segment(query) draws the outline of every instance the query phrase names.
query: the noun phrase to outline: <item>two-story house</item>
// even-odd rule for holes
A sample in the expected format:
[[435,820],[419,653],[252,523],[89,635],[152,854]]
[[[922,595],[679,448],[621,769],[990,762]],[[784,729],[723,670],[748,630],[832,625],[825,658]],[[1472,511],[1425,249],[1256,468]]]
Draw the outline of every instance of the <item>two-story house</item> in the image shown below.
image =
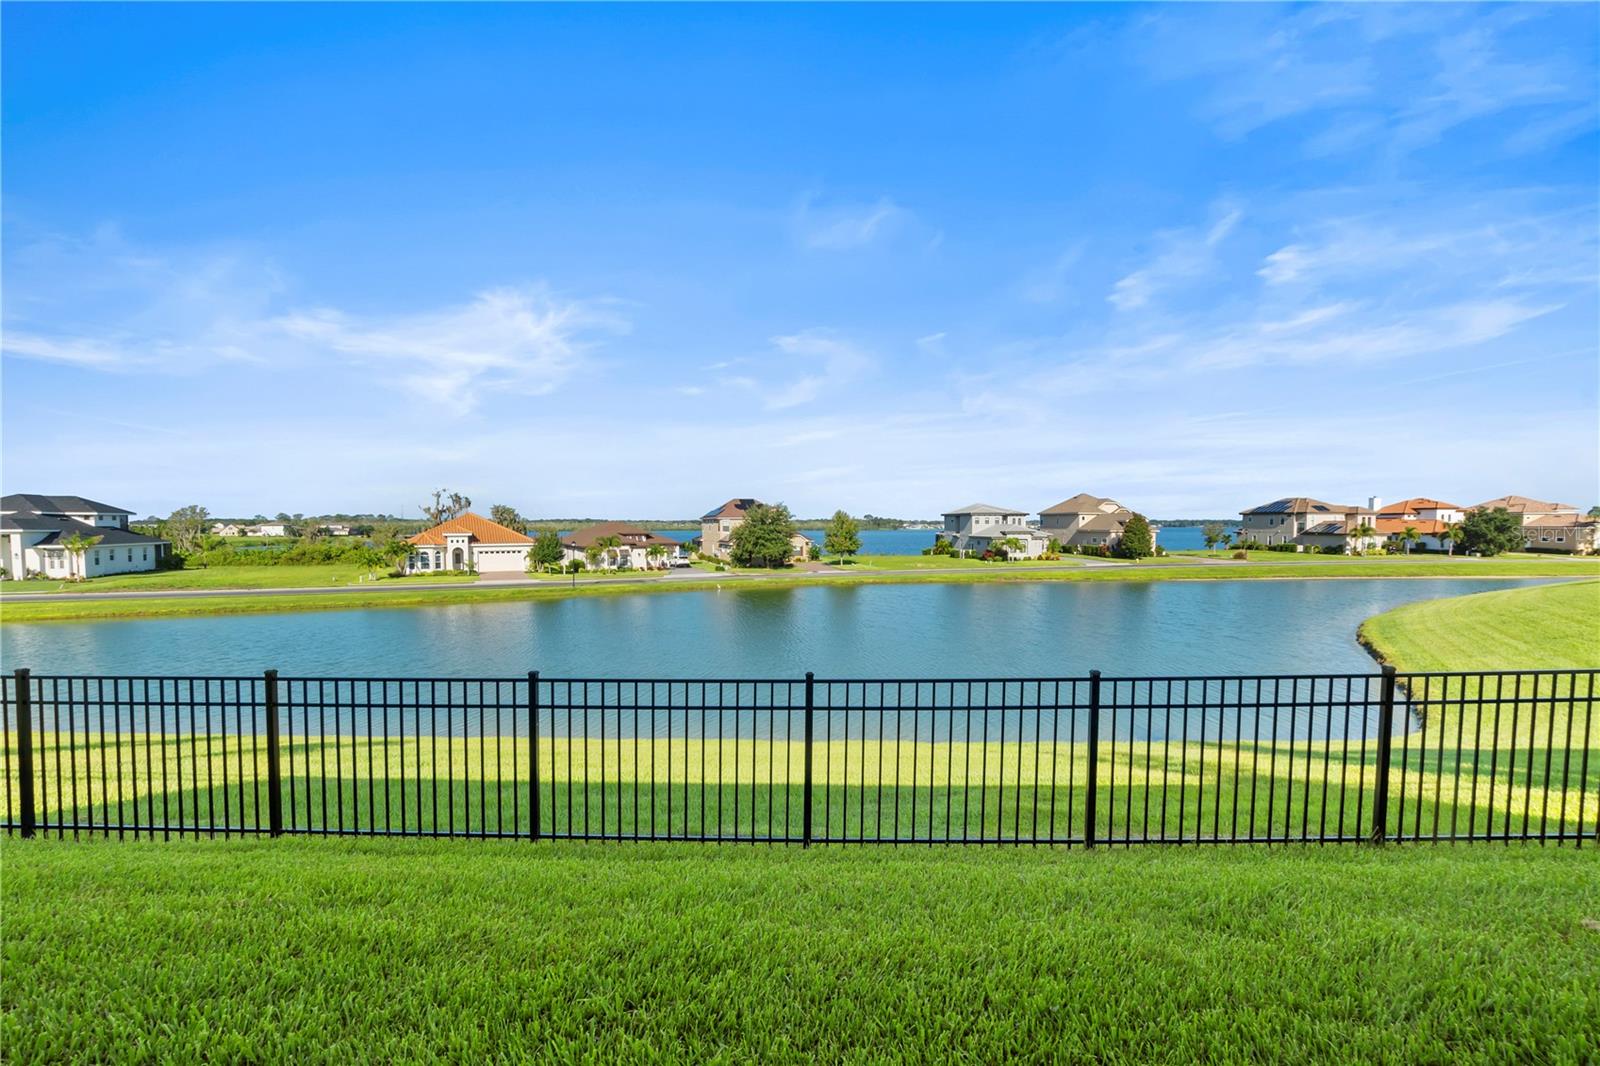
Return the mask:
[[[733,498],[702,516],[701,523],[701,552],[719,559],[727,560],[731,558],[733,531],[745,521],[745,517],[750,508],[759,505],[761,501],[753,498]],[[811,558],[814,553],[814,543],[802,533],[797,532],[790,537],[791,559],[801,561]]]
[[[65,579],[154,570],[171,548],[166,540],[133,532],[128,527],[131,511],[81,497],[12,494],[0,499],[0,537],[5,577],[18,580],[34,575]],[[98,540],[77,558],[66,546],[75,534]]]
[[1028,558],[1036,558],[1048,550],[1050,536],[1025,522],[1028,512],[979,503],[943,513],[943,527],[936,535],[936,540],[946,541],[958,552],[982,553],[989,550],[997,540],[1015,539],[1023,544],[1017,555]]
[[1516,495],[1509,495],[1480,503],[1469,510],[1476,511],[1502,508],[1519,517],[1523,525],[1528,550],[1586,554],[1596,551],[1596,536],[1594,520],[1580,514],[1577,506],[1567,503],[1544,501]]
[[1464,519],[1465,513],[1461,506],[1431,498],[1411,498],[1390,504],[1383,504],[1375,498],[1372,502],[1376,517],[1372,524],[1391,546],[1398,543],[1406,528],[1413,529],[1422,537],[1417,546],[1427,550],[1446,551],[1449,528]]
[[[1040,512],[1040,529],[1049,539],[1070,547],[1093,546],[1115,548],[1120,542],[1127,523],[1133,516],[1133,512],[1114,500],[1081,493]],[[1152,536],[1157,531],[1152,526]]]
[[[1237,540],[1255,542],[1265,545],[1292,544],[1310,548],[1338,547],[1347,551],[1362,550],[1380,544],[1383,538],[1376,533],[1376,512],[1374,508],[1335,504],[1307,497],[1281,499],[1241,512],[1241,524],[1236,533]],[[1365,526],[1373,529],[1372,533],[1360,533]]]

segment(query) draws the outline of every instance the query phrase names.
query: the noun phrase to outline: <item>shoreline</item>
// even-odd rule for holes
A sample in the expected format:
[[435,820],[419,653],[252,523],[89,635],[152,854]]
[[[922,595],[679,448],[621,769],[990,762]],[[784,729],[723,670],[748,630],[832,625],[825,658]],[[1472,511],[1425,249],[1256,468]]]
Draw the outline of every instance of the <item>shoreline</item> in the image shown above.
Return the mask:
[[338,610],[397,609],[673,592],[750,591],[861,585],[1029,583],[1056,582],[1466,580],[1582,579],[1600,577],[1600,559],[1554,561],[1517,559],[1501,561],[1479,560],[1449,564],[1367,560],[1322,563],[1204,562],[1142,566],[1135,564],[1066,567],[1044,571],[936,570],[745,573],[697,573],[693,576],[597,579],[576,585],[538,581],[352,588],[210,589],[0,595],[0,625]]

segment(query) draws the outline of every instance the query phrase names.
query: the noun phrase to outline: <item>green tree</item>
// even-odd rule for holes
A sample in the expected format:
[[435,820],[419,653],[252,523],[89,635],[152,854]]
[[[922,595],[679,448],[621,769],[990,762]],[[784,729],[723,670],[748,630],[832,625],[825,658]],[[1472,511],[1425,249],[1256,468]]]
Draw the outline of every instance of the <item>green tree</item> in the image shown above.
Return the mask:
[[1353,553],[1359,555],[1364,555],[1367,541],[1375,535],[1377,531],[1369,522],[1363,520],[1358,524],[1349,530],[1349,536],[1354,538]]
[[990,543],[990,551],[999,555],[1004,561],[1010,561],[1014,553],[1019,555],[1026,551],[1026,546],[1020,538],[1014,537],[1005,537]]
[[1463,522],[1447,523],[1441,537],[1447,541],[1447,554],[1453,556],[1454,548],[1463,540]]
[[1461,525],[1463,547],[1485,556],[1493,556],[1504,552],[1520,550],[1526,546],[1526,539],[1520,518],[1503,508],[1496,508],[1492,510],[1477,510],[1468,515]]
[[588,569],[598,569],[600,562],[604,556],[605,550],[598,542],[587,547],[584,551]]
[[668,551],[665,546],[658,544],[652,544],[647,547],[646,552],[647,559],[654,565],[659,565],[663,559],[667,556]]
[[1214,550],[1217,546],[1225,544],[1228,536],[1223,525],[1218,522],[1207,522],[1202,528],[1202,537],[1207,550]]
[[410,541],[392,534],[389,538],[379,543],[376,550],[380,558],[387,563],[395,574],[403,573],[407,561],[415,549]]
[[516,532],[527,534],[527,522],[513,506],[502,504],[493,504],[491,508],[491,520]]
[[175,551],[182,554],[190,554],[199,547],[202,539],[208,534],[210,523],[207,509],[198,505],[189,505],[176,510],[169,515],[164,524],[167,537]]
[[86,578],[85,553],[103,540],[103,536],[89,536],[79,532],[75,532],[62,541],[62,546],[67,553],[69,561],[69,577],[74,580],[82,580]]
[[1148,520],[1142,514],[1134,513],[1129,519],[1124,528],[1118,544],[1117,552],[1122,558],[1136,559],[1154,556],[1154,540]]
[[1600,505],[1597,505],[1590,508],[1587,513],[1587,517],[1594,518],[1600,518]]
[[824,541],[824,550],[829,554],[847,559],[861,551],[860,524],[843,510],[837,510],[825,530]]
[[745,520],[735,527],[731,535],[731,559],[735,565],[753,567],[777,567],[787,563],[793,552],[792,538],[797,531],[793,516],[788,508],[781,504],[755,504],[746,511]]
[[1421,541],[1422,536],[1414,526],[1408,525],[1403,529],[1398,538],[1402,542],[1404,554],[1410,555],[1413,545]]
[[537,571],[560,564],[565,554],[563,546],[556,531],[547,529],[540,532],[529,552],[529,570]]

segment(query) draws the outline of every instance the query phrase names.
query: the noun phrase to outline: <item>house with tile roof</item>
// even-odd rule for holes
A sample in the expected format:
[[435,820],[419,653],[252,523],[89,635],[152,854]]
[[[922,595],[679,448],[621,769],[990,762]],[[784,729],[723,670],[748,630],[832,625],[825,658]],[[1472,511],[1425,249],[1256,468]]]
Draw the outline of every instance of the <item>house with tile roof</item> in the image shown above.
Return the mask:
[[1502,508],[1519,517],[1523,525],[1527,549],[1537,551],[1589,554],[1596,550],[1595,520],[1581,513],[1574,504],[1545,501],[1514,495],[1509,495],[1480,503],[1469,510],[1475,511]]
[[533,538],[468,511],[407,539],[415,547],[406,564],[407,573],[427,573],[439,571],[474,571],[483,575],[523,574],[526,570],[528,553],[533,543]]
[[[678,541],[628,523],[611,521],[594,524],[571,532],[561,539],[564,551],[563,564],[581,560],[588,566],[589,552],[611,537],[618,543],[604,548],[606,557],[601,565],[609,568],[642,570],[668,568],[671,560],[682,554],[682,545]],[[651,548],[660,548],[660,552],[652,553]]]
[[[1088,546],[1114,548],[1120,543],[1124,529],[1134,512],[1112,499],[1081,493],[1039,512],[1040,530],[1051,539],[1065,546],[1076,547]],[[1151,525],[1152,537],[1159,530]]]
[[943,513],[943,526],[935,538],[947,542],[958,552],[981,554],[990,550],[997,541],[1012,539],[1020,541],[1024,547],[1016,555],[1028,558],[1037,558],[1048,550],[1050,536],[1026,522],[1027,512],[983,503],[975,503]]
[[[744,522],[746,513],[762,502],[754,498],[732,498],[701,517],[701,552],[719,559],[727,560],[731,558],[733,530]],[[804,560],[810,558],[814,552],[815,546],[811,540],[802,533],[796,532],[790,539],[792,560]]]
[[1369,502],[1376,517],[1370,522],[1391,550],[1404,550],[1402,536],[1407,529],[1414,529],[1421,537],[1414,547],[1430,551],[1445,551],[1448,547],[1448,533],[1450,528],[1464,519],[1466,510],[1455,504],[1431,498],[1418,497],[1385,504],[1375,497]]
[[1574,513],[1541,515],[1523,523],[1527,549],[1531,551],[1593,554],[1597,549],[1597,522],[1595,518]]
[[[4,541],[0,559],[8,579],[20,580],[30,576],[66,579],[154,570],[171,549],[168,540],[137,533],[127,528],[132,511],[77,496],[54,496],[18,493],[0,498],[0,541]],[[66,544],[76,534],[99,539],[77,559],[68,551]]]
[[[1259,543],[1267,546],[1290,544],[1317,549],[1334,547],[1349,551],[1363,551],[1381,543],[1382,537],[1375,532],[1377,515],[1374,508],[1335,504],[1308,497],[1282,498],[1241,512],[1241,524],[1235,534],[1237,541]],[[1374,533],[1357,535],[1363,527],[1373,527]]]

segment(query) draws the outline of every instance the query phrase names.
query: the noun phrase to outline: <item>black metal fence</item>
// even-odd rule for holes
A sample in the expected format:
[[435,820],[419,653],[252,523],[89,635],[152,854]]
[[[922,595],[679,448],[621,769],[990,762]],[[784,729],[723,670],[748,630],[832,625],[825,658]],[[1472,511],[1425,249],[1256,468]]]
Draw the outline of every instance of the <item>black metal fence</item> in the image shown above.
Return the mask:
[[1383,673],[1291,676],[904,680],[611,680],[526,677],[489,679],[223,677],[33,676],[25,669],[0,678],[5,723],[3,828],[9,833],[146,837],[312,834],[809,843],[1131,844],[1504,840],[1600,842],[1600,732],[1594,720],[1596,670],[1407,674]]

